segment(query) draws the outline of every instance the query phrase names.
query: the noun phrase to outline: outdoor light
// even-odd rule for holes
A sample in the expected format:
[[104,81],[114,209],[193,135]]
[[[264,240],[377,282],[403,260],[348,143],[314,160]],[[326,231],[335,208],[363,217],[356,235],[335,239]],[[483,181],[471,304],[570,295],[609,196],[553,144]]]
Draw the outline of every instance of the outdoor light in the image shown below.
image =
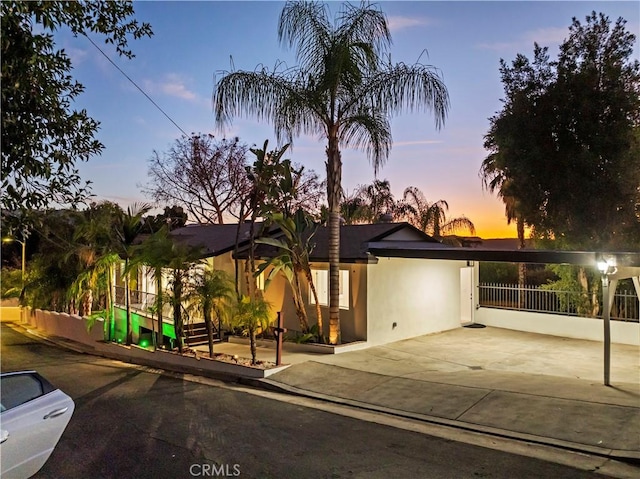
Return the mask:
[[238,355],[233,355],[233,358],[236,363],[238,363]]
[[611,275],[617,272],[616,262],[615,258],[611,257],[612,258],[605,258],[603,255],[597,262],[598,269],[602,274],[607,275]]
[[25,269],[26,247],[26,241],[22,241],[15,238],[10,237],[1,238],[3,243],[18,242],[21,246],[22,252],[21,261],[21,274],[22,288],[24,288],[25,275],[26,267]]
[[603,321],[604,363],[604,384],[610,387],[610,345],[611,341],[610,322],[610,317],[612,298],[612,293],[614,293],[616,288],[617,280],[612,280],[609,278],[617,272],[616,261],[616,257],[606,257],[600,254],[597,260],[597,267],[602,275],[602,292],[603,310],[602,317]]

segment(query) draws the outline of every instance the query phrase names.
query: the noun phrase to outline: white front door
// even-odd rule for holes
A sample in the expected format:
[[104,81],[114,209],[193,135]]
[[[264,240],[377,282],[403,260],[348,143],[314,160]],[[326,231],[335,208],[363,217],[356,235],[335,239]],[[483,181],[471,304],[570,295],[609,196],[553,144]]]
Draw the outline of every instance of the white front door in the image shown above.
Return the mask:
[[474,267],[464,267],[460,269],[460,320],[462,325],[473,323],[473,318],[474,306],[473,289]]

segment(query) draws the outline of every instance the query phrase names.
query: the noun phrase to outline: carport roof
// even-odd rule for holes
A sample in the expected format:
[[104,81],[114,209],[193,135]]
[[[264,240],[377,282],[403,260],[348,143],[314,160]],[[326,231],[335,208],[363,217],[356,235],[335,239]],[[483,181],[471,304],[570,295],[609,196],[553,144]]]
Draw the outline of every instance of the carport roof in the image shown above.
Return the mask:
[[581,251],[542,250],[524,249],[518,250],[484,249],[464,247],[455,247],[439,244],[415,242],[384,241],[386,242],[369,242],[367,251],[377,257],[393,257],[456,260],[525,263],[558,264],[569,264],[595,266],[602,255],[615,259],[618,267],[640,267],[640,252],[603,252]]

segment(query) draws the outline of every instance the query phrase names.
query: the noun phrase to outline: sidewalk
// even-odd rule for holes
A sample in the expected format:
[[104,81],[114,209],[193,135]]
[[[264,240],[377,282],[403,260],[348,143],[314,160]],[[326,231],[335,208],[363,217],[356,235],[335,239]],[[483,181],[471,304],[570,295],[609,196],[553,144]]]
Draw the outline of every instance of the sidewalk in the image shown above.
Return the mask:
[[357,351],[297,362],[293,353],[285,353],[283,361],[296,364],[262,381],[264,385],[288,392],[445,425],[623,460],[640,461],[640,382],[639,353],[634,346],[612,345],[611,388],[602,384],[602,343],[554,337],[493,328],[461,329]]

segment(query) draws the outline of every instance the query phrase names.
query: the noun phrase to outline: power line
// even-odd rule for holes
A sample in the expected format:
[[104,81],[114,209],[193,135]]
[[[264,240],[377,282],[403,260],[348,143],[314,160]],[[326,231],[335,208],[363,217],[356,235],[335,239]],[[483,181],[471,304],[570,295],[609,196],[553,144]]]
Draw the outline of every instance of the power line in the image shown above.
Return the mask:
[[135,86],[157,109],[187,137],[190,136],[158,105],[133,79],[132,79],[114,62],[111,59],[99,46],[94,43],[92,39],[85,35],[85,36],[89,41],[113,66]]

